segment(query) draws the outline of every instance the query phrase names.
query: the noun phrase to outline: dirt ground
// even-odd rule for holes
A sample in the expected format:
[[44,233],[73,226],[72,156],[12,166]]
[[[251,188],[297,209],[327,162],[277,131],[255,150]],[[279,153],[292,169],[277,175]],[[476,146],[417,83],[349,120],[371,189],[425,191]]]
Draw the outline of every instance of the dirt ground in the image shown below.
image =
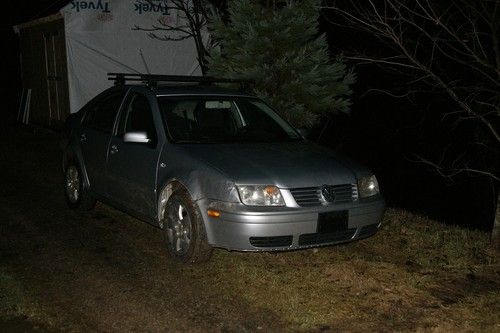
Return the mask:
[[80,213],[69,210],[64,202],[57,134],[25,128],[2,132],[0,151],[0,319],[0,331],[86,331],[122,332],[129,331],[217,331],[230,332],[271,331],[500,331],[500,273],[499,256],[489,247],[488,234],[451,227],[406,212],[388,209],[381,232],[369,239],[345,245],[284,253],[240,253],[216,250],[211,262],[201,265],[179,265],[169,259],[159,230],[100,203],[93,212]]

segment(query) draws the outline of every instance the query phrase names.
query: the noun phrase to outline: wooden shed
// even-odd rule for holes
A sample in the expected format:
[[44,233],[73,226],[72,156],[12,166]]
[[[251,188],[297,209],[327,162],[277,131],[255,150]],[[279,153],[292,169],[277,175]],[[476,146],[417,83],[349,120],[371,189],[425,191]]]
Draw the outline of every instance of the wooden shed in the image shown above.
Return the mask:
[[23,101],[29,103],[29,122],[44,126],[57,126],[64,122],[70,112],[68,88],[68,78],[65,39],[65,29],[63,16],[59,13],[53,15],[16,26],[20,38],[21,60],[21,73],[23,85]]
[[152,38],[149,31],[164,24],[169,26],[186,27],[186,16],[171,6],[167,0],[154,0],[150,3],[139,0],[70,0],[58,13],[14,27],[20,38],[23,96],[20,111],[25,122],[54,127],[61,125],[70,113],[76,112],[91,99],[112,84],[106,75],[110,72],[143,73],[182,75],[199,75],[200,71],[195,44],[190,36],[178,36],[173,32],[164,32],[160,29],[158,34],[165,34],[164,38]]

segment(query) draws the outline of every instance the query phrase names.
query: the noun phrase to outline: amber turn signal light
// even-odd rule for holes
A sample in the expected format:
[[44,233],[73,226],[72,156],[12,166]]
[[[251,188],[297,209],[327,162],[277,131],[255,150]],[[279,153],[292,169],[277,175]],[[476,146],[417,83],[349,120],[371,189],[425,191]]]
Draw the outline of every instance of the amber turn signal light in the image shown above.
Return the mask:
[[209,217],[219,218],[221,214],[220,213],[219,211],[211,209],[210,208],[207,212]]

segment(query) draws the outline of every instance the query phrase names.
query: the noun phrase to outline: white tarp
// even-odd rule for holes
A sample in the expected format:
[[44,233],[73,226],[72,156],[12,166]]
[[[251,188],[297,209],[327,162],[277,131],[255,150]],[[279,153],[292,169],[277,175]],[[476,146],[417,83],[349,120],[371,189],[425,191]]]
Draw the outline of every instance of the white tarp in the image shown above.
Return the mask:
[[[143,0],[93,0],[79,1],[75,0],[61,10],[64,17],[65,26],[70,103],[70,113],[76,112],[92,98],[113,84],[107,78],[107,73],[112,72],[165,74],[180,75],[200,75],[195,44],[191,38],[179,41],[164,41],[151,38],[147,32],[134,30],[135,25],[146,29],[155,26],[161,27],[160,22],[164,22],[170,25],[183,25],[182,18],[176,11],[168,9],[164,0],[154,0],[153,5]],[[167,34],[160,31],[158,35]]]

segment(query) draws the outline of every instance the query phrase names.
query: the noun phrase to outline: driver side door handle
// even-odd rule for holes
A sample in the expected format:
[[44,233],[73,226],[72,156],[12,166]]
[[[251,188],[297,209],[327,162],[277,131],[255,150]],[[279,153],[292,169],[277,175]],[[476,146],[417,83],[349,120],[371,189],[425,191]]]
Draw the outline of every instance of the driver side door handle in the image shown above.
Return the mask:
[[112,154],[116,154],[119,150],[117,145],[112,145],[110,149],[110,153]]

